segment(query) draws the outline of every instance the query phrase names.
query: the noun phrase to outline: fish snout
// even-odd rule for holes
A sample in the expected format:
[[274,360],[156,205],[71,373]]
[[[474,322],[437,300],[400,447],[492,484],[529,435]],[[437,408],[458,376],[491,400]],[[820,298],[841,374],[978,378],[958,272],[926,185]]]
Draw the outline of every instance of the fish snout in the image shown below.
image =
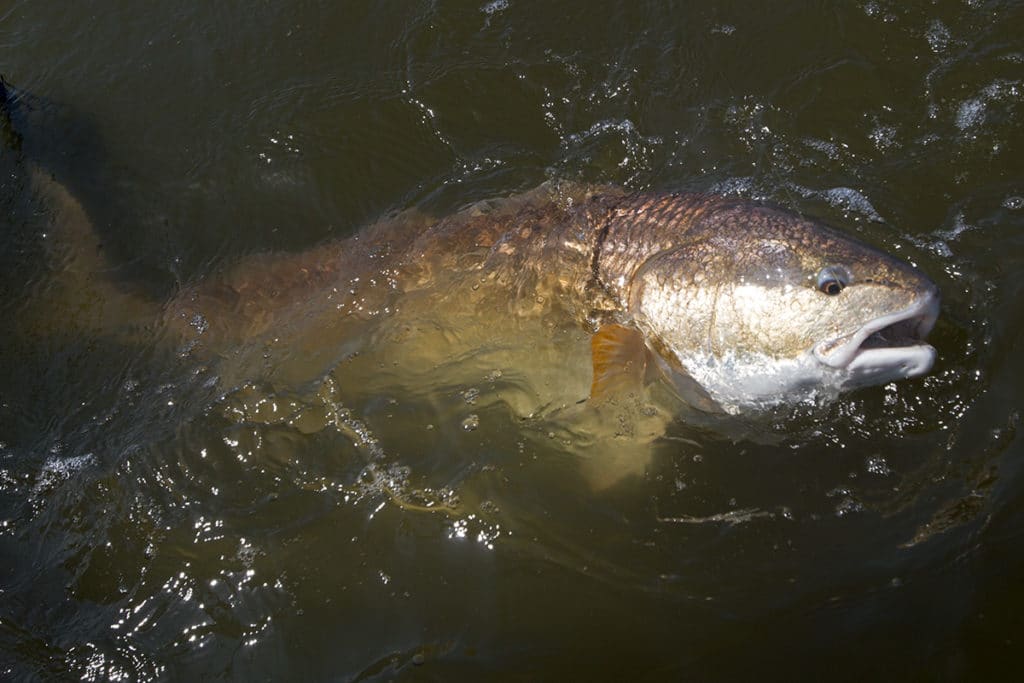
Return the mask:
[[930,283],[912,305],[900,311],[875,318],[847,337],[822,341],[813,348],[813,355],[822,364],[838,369],[845,368],[855,374],[879,375],[889,373],[895,378],[920,376],[930,370],[936,357],[936,350],[924,341],[933,328],[939,315],[940,297],[937,288]]

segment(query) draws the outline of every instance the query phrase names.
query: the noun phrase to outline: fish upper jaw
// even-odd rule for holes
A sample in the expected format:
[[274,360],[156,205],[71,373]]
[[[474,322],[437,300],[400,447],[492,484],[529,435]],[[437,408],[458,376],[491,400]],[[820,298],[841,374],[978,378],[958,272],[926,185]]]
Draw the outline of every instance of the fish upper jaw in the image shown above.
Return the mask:
[[814,357],[822,364],[837,369],[844,369],[860,383],[875,383],[923,375],[930,370],[937,355],[935,349],[923,341],[935,324],[939,311],[939,298],[937,290],[929,289],[912,305],[905,309],[871,320],[850,336],[821,342],[812,349]]

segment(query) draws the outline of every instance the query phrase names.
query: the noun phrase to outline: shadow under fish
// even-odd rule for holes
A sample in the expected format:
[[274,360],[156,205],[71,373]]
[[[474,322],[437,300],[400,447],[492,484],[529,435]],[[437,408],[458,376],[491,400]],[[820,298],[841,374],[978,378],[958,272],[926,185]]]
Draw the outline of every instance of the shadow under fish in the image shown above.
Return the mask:
[[[649,446],[681,410],[693,415],[753,413],[791,402],[832,400],[843,391],[923,375],[931,369],[937,352],[925,340],[940,311],[938,289],[926,276],[903,261],[792,212],[737,198],[697,194],[632,193],[615,187],[549,183],[519,195],[477,203],[444,218],[409,210],[365,228],[357,235],[299,252],[251,255],[179,290],[166,301],[155,301],[119,281],[81,201],[51,173],[25,161],[34,194],[45,204],[53,234],[52,279],[46,297],[63,305],[33,304],[22,325],[38,334],[55,327],[123,339],[144,334],[212,372],[222,404],[251,419],[286,422],[301,430],[348,429],[359,443],[358,421],[338,416],[339,395],[402,393],[430,402],[442,388],[495,379],[494,397],[518,416],[541,421],[541,430],[565,437],[584,458],[584,473],[595,488],[605,488],[645,468]],[[260,400],[270,391],[320,398],[295,402],[289,410],[260,418]],[[2,95],[6,149],[20,150],[20,137],[9,119],[18,102],[6,86]]]

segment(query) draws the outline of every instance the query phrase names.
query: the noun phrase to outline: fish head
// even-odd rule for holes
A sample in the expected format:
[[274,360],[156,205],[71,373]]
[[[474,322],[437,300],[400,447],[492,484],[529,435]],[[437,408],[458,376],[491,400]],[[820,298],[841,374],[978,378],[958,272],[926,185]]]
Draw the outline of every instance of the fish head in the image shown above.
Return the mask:
[[651,256],[635,273],[629,292],[630,309],[638,326],[648,334],[654,348],[669,365],[689,375],[725,405],[772,404],[807,395],[835,396],[839,391],[923,375],[931,369],[937,353],[924,339],[935,324],[939,309],[938,288],[919,270],[881,251],[797,215],[760,205],[738,204],[707,215],[675,246]]

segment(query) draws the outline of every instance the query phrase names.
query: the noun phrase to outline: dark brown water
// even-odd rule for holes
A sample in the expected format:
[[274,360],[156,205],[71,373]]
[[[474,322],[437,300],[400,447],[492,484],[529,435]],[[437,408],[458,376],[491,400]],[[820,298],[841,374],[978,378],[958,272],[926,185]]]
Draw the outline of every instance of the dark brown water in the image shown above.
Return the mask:
[[[516,388],[516,374],[427,372],[415,390],[360,393],[337,372],[337,426],[306,435],[289,424],[238,410],[240,397],[221,398],[210,373],[144,335],[138,344],[62,331],[29,342],[14,332],[46,286],[50,230],[10,153],[4,158],[0,299],[0,664],[5,679],[183,680],[673,680],[793,679],[1010,680],[1019,676],[1024,623],[1024,447],[1020,440],[1024,271],[1024,3],[970,1],[826,3],[359,3],[166,3],[163,8],[110,0],[92,3],[9,2],[0,7],[0,65],[8,80],[38,97],[25,142],[34,159],[61,174],[90,210],[119,278],[160,299],[251,252],[306,248],[408,207],[440,214],[557,179],[733,193],[787,205],[911,260],[940,284],[944,310],[932,338],[940,359],[928,378],[856,392],[833,406],[780,412],[767,438],[746,439],[680,421],[657,447],[645,475],[598,494],[588,490],[574,455],[494,397]],[[412,500],[453,503],[448,515],[398,505],[395,490]]]

